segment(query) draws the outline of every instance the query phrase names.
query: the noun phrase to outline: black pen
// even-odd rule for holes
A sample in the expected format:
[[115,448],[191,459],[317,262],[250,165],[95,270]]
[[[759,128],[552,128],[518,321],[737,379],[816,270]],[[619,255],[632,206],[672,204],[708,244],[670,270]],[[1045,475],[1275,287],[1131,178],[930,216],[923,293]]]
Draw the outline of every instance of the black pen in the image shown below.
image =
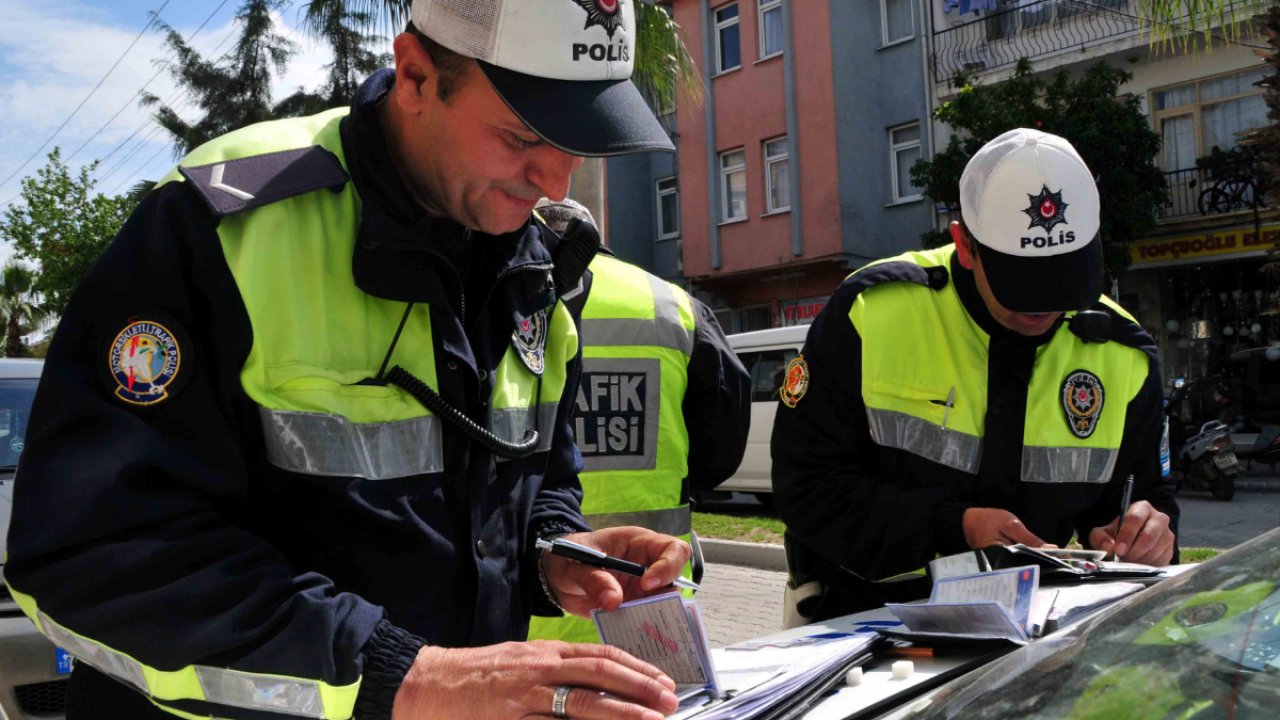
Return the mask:
[[[1134,483],[1134,476],[1129,474],[1124,483],[1121,499],[1120,515],[1118,519],[1116,537],[1118,539],[1123,523],[1131,502],[1131,495]],[[1113,561],[1119,561],[1118,553],[1115,551],[1115,547],[1113,544]]]
[[[536,547],[543,550],[548,550],[553,554],[568,558],[584,564],[611,570],[638,577],[642,576],[647,570],[647,566],[610,556],[599,550],[560,538],[549,541],[541,538],[536,541]],[[683,577],[677,577],[672,584],[678,587],[694,590],[700,589],[697,584]]]

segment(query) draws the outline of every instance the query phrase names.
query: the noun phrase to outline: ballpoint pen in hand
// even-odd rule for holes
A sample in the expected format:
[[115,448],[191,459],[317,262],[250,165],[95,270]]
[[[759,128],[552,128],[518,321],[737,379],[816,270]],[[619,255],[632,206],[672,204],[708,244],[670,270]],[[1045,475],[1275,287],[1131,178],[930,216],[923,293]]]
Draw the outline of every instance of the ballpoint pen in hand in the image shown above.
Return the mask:
[[[647,566],[614,557],[594,548],[560,538],[549,541],[541,538],[536,541],[536,548],[589,565],[619,572],[638,577],[642,576],[647,570]],[[694,590],[700,589],[697,584],[683,577],[677,577],[673,582],[674,586]]]
[[1119,557],[1116,548],[1118,545],[1118,540],[1124,520],[1130,505],[1132,491],[1134,483],[1134,476],[1130,473],[1125,480],[1122,492],[1121,501],[1120,513],[1117,524],[1117,528],[1115,537],[1116,541],[1113,545],[1112,555],[1114,561],[1118,561]]

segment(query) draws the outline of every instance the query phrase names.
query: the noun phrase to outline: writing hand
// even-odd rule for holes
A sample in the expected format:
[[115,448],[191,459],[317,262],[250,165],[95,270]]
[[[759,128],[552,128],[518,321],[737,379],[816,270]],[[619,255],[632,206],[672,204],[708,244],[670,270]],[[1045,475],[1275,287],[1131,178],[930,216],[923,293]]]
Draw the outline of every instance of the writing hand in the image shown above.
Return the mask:
[[1115,554],[1124,561],[1157,566],[1167,565],[1172,558],[1176,537],[1170,527],[1170,519],[1168,515],[1156,509],[1148,501],[1139,501],[1131,504],[1122,524],[1119,517],[1106,526],[1095,528],[1090,531],[1089,543],[1092,548]]
[[592,532],[567,535],[566,539],[601,550],[615,557],[648,566],[644,576],[636,577],[614,573],[555,555],[544,555],[543,560],[548,582],[561,606],[570,613],[587,617],[592,609],[613,610],[625,600],[670,591],[670,584],[679,574],[691,555],[691,546],[677,538],[639,527],[617,527]]

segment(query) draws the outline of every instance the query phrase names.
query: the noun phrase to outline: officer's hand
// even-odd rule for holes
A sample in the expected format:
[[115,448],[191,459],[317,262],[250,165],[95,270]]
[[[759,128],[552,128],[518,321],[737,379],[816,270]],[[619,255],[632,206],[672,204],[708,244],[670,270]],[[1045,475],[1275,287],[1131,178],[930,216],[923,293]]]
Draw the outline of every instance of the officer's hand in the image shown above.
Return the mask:
[[1171,561],[1177,538],[1171,529],[1169,516],[1155,508],[1148,501],[1138,501],[1130,506],[1122,524],[1118,518],[1105,527],[1094,528],[1089,534],[1089,543],[1092,548],[1115,554],[1123,561],[1159,566],[1167,565]]
[[425,646],[419,652],[396,695],[391,720],[477,719],[551,717],[554,692],[560,685],[574,688],[567,697],[566,714],[575,719],[659,720],[677,709],[674,682],[658,669],[612,646],[576,644],[554,641],[530,641],[460,649]]
[[968,508],[963,515],[962,522],[966,544],[971,548],[978,549],[994,545],[1010,545],[1020,543],[1030,547],[1053,547],[1028,530],[1016,515],[1005,510],[996,508]]
[[571,613],[586,617],[594,609],[613,610],[625,600],[671,591],[670,586],[691,556],[691,547],[680,539],[639,527],[617,527],[592,532],[567,535],[565,539],[598,549],[616,557],[649,566],[644,576],[635,577],[590,566],[559,556],[547,554],[543,558],[548,582],[562,608]]

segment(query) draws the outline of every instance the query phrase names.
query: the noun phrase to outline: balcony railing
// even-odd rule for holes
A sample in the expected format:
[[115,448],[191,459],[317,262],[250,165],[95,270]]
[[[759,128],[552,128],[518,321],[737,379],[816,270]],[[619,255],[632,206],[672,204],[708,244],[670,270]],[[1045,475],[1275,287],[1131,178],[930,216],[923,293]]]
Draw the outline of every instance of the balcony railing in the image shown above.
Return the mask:
[[1165,173],[1169,197],[1164,206],[1156,212],[1159,220],[1183,220],[1253,210],[1256,202],[1259,208],[1266,207],[1262,192],[1258,189],[1255,175],[1247,162],[1177,170]]
[[1014,64],[1023,56],[1032,59],[1070,48],[1082,48],[1091,43],[1133,32],[1139,27],[1133,0],[1039,0],[1035,2],[1014,5],[985,14],[977,20],[934,33],[933,73],[935,82],[947,82],[959,73],[973,74]]

